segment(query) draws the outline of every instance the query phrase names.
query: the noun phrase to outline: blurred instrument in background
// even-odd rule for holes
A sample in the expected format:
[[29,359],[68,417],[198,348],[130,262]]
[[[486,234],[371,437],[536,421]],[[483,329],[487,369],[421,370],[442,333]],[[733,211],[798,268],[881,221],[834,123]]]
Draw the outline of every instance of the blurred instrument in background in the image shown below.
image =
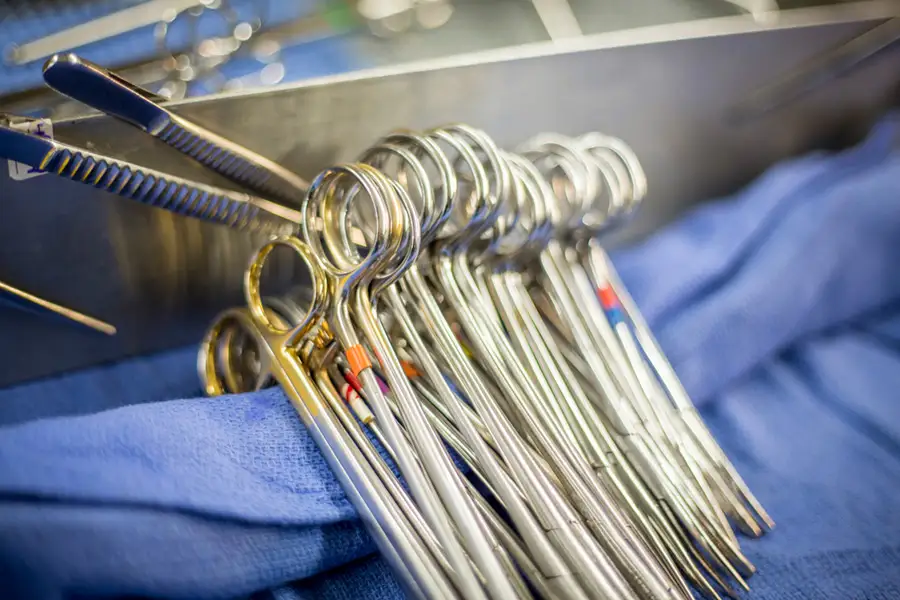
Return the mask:
[[145,2],[37,39],[22,45],[11,45],[7,50],[7,61],[17,65],[22,65],[48,58],[54,54],[100,41],[163,21],[171,20],[181,12],[205,4],[200,0],[152,0]]
[[783,107],[866,64],[897,48],[900,44],[900,18],[893,18],[885,21],[858,36],[814,57],[810,60],[772,82],[753,91],[734,107],[731,115],[737,122],[755,119],[769,112]]
[[727,2],[740,8],[749,13],[758,21],[762,22],[769,21],[777,17],[779,6],[777,0],[724,0]]
[[404,33],[414,28],[433,29],[440,27],[448,22],[453,13],[453,5],[447,0],[357,0],[356,7],[358,13],[366,22],[373,33],[381,37],[389,37]]
[[568,0],[532,0],[535,9],[551,40],[569,37],[576,37],[582,35],[582,30]]
[[[152,29],[154,50],[136,60],[107,60],[118,74],[162,97],[173,100],[221,91],[277,84],[285,79],[287,71],[283,58],[284,51],[308,43],[365,29],[381,37],[393,37],[414,29],[427,30],[439,28],[448,22],[454,12],[450,0],[329,0],[313,3],[310,10],[299,16],[286,18],[273,9],[272,0],[241,2],[234,0],[149,0],[20,44],[9,44],[3,50],[7,67],[26,69],[53,54],[78,49],[141,29]],[[43,86],[0,95],[0,110],[33,116],[60,118],[82,113],[83,107],[51,93]],[[39,9],[26,8],[32,15]]]

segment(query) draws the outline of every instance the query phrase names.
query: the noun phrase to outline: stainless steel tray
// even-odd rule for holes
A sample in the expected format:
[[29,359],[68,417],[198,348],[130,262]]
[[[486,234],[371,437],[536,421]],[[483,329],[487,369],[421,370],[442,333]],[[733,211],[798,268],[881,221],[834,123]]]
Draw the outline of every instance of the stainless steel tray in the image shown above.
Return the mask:
[[[357,73],[262,91],[185,101],[176,110],[310,177],[327,164],[347,160],[394,127],[422,127],[460,120],[485,128],[503,145],[512,146],[541,130],[575,134],[596,129],[618,136],[633,146],[643,162],[652,188],[642,213],[628,232],[629,238],[646,234],[697,201],[733,191],[778,160],[815,148],[844,145],[861,136],[876,118],[896,102],[900,56],[890,52],[753,120],[735,120],[734,108],[756,90],[826,50],[834,48],[900,12],[897,2],[862,2],[844,6],[786,12],[775,25],[763,26],[746,17],[729,17],[588,36],[563,43],[530,45]],[[241,272],[254,242],[246,237],[140,206],[46,175],[22,182],[12,181],[0,168],[0,280],[113,323],[120,333],[110,338],[11,310],[0,310],[0,385],[197,341],[216,310],[240,302]],[[211,175],[159,143],[109,119],[93,117],[54,123],[55,136],[162,169],[212,182]],[[290,279],[287,267],[276,279]]]

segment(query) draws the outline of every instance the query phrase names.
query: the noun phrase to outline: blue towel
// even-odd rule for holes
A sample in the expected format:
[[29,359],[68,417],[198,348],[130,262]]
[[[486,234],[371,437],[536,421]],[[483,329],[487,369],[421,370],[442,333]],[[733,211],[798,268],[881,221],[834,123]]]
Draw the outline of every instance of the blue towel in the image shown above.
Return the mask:
[[[897,149],[899,118],[883,121],[864,144],[840,154],[814,154],[775,167],[737,196],[703,206],[638,247],[615,254],[614,260],[719,441],[779,524],[773,533],[744,547],[759,569],[750,598],[762,600],[900,598],[900,403],[895,402],[900,384],[900,157]],[[0,391],[0,597],[31,600],[102,597],[305,599],[384,599],[401,597],[397,585],[356,520],[354,512],[280,390],[218,398],[166,399],[197,395],[193,348]]]

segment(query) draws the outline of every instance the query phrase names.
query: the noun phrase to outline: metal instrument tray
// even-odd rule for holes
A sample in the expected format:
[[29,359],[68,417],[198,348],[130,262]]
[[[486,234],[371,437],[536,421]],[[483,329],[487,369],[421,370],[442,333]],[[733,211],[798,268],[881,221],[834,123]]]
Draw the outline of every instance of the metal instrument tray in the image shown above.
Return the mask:
[[[640,215],[627,232],[632,239],[648,233],[699,200],[735,191],[778,160],[816,148],[835,147],[857,140],[897,99],[900,54],[887,53],[802,94],[770,98],[767,110],[739,119],[737,109],[772,82],[900,13],[898,2],[882,1],[784,12],[776,24],[761,25],[749,17],[728,17],[588,36],[554,44],[542,43],[320,79],[262,91],[210,97],[177,103],[176,111],[281,163],[308,178],[329,164],[350,160],[380,136],[397,127],[419,128],[460,120],[487,130],[507,148],[542,130],[573,134],[596,130],[621,137],[635,149],[647,172],[651,190]],[[112,338],[11,310],[0,310],[0,386],[134,355],[197,342],[216,311],[240,302],[241,274],[254,242],[247,236],[138,205],[50,175],[15,182],[0,168],[0,280],[115,324],[119,333]],[[211,174],[155,140],[109,118],[87,117],[52,124],[56,138],[212,184]],[[290,279],[290,268],[275,278]]]

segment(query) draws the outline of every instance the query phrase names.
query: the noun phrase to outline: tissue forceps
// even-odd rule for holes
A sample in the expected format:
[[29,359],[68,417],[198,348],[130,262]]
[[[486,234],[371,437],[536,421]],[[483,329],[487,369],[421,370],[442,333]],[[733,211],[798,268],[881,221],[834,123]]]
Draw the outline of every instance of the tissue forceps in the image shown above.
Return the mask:
[[55,55],[48,60],[43,69],[45,83],[58,92],[97,110],[126,122],[173,147],[207,167],[266,198],[279,202],[287,206],[297,206],[305,194],[308,184],[305,180],[274,162],[170,111],[160,104],[165,99],[126,81],[112,72],[70,53]]
[[283,234],[296,233],[301,216],[298,207],[307,187],[302,179],[276,164],[170,112],[156,103],[156,97],[109,72],[71,54],[53,57],[44,69],[45,80],[54,88],[97,109],[122,119],[165,142],[214,171],[255,192],[251,193],[203,184],[68,144],[37,136],[14,128],[14,119],[0,117],[0,156],[149,205],[241,229]]

